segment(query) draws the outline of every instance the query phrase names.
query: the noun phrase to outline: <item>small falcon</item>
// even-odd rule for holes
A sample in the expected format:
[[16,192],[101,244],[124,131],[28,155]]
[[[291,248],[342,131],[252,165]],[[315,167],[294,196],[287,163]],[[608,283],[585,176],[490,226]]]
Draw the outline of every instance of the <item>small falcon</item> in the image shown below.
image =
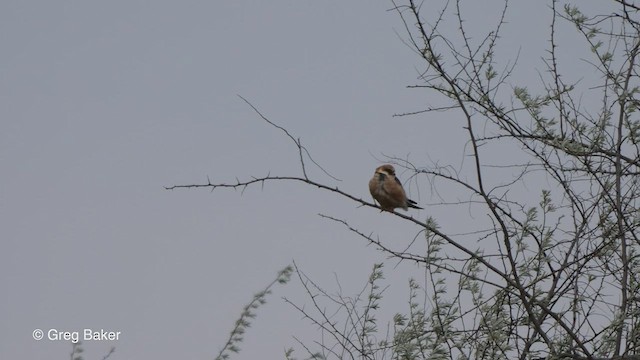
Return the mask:
[[400,181],[395,175],[395,170],[393,166],[389,164],[385,164],[376,168],[374,175],[369,182],[369,190],[374,199],[379,203],[381,210],[392,211],[396,208],[401,208],[406,211],[407,211],[409,207],[417,209],[423,209],[418,207],[415,201],[408,199]]

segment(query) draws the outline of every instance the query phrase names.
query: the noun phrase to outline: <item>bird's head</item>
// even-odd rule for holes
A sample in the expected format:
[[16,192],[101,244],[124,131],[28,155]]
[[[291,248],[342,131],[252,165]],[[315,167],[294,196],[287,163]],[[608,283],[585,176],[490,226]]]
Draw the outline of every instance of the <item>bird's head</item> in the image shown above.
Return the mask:
[[393,166],[389,164],[387,164],[377,167],[375,173],[380,175],[391,176],[395,176],[395,170]]

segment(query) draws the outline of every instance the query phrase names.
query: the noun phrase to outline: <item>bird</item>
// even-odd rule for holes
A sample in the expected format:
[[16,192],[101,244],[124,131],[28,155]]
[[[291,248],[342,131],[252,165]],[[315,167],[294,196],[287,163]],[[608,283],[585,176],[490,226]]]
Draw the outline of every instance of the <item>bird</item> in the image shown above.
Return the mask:
[[414,200],[408,199],[400,181],[395,175],[395,170],[393,166],[389,164],[385,164],[376,168],[373,176],[369,182],[369,189],[371,194],[375,201],[379,202],[381,210],[391,212],[397,208],[401,208],[406,211],[410,208],[421,209]]

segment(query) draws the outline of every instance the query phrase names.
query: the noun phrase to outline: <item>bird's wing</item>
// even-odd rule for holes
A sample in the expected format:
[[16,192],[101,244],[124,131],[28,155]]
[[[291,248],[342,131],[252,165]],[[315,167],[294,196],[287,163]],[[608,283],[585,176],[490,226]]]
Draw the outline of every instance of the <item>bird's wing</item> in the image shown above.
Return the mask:
[[389,196],[396,204],[397,206],[401,207],[405,207],[406,201],[406,195],[401,183],[400,182],[397,177],[394,177],[395,181],[389,181],[385,182],[384,190]]
[[[405,199],[407,207],[411,207],[417,209],[424,209],[420,207],[418,207],[416,202],[408,198],[407,197],[405,192],[400,181],[397,177],[394,177],[395,181],[398,186],[397,186],[401,192],[402,195],[401,195],[403,199]],[[400,195],[396,195],[395,194],[394,199],[399,199]]]

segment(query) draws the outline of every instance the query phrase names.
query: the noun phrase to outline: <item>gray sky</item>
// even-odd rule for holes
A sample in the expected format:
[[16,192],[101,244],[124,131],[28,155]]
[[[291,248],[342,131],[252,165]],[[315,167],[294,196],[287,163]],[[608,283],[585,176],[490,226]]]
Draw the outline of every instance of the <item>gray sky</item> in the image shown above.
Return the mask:
[[[117,347],[113,359],[211,359],[223,344],[243,306],[285,266],[294,259],[313,279],[334,289],[336,273],[347,295],[361,289],[374,262],[385,261],[386,256],[318,213],[344,218],[402,250],[418,230],[393,217],[300,184],[271,183],[244,191],[164,190],[164,186],[212,181],[227,182],[263,175],[300,175],[296,149],[282,134],[261,120],[236,94],[246,97],[267,117],[297,135],[325,168],[343,181],[337,183],[313,168],[312,177],[369,200],[367,182],[383,154],[408,158],[417,163],[459,163],[465,140],[461,122],[447,113],[393,119],[392,114],[421,109],[432,101],[424,92],[404,88],[416,82],[418,58],[400,40],[406,34],[390,2],[298,1],[4,1],[0,5],[0,110],[0,170],[3,178],[0,187],[0,359],[66,358],[72,347],[68,341],[33,340],[33,329],[79,331],[85,328],[121,331],[120,341],[84,342],[85,359],[101,359],[111,346]],[[280,298],[284,296],[306,302],[301,286],[295,281],[283,288],[277,288],[247,334],[239,359],[282,358],[283,348],[296,344],[291,335],[297,334],[309,341],[318,338],[314,328]],[[541,53],[547,41],[549,9],[543,4],[514,4],[502,47],[506,60],[520,53],[518,80],[537,80]],[[389,300],[405,306],[408,274],[421,274],[413,265],[387,262]],[[430,210],[411,213],[421,218],[434,214],[443,227],[460,223],[452,214]],[[469,12],[486,22],[498,15],[499,0]],[[428,188],[408,184],[409,194],[423,205],[434,201]]]

